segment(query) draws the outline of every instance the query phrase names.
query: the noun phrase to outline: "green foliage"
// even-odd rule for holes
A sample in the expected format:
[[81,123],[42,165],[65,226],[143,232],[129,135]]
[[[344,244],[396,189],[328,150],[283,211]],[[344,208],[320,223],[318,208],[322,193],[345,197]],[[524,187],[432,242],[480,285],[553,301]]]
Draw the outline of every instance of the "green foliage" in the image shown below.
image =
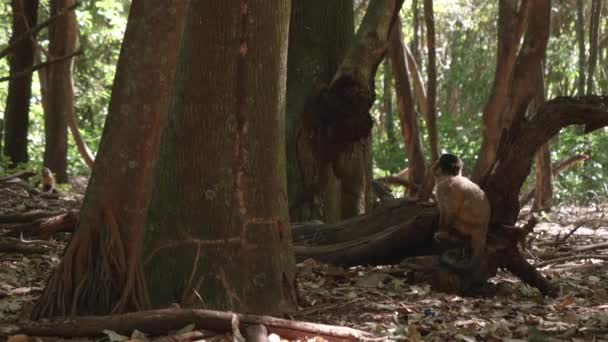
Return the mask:
[[[76,110],[82,136],[92,150],[96,151],[98,146],[108,108],[116,65],[126,24],[130,1],[124,0],[81,0],[76,12],[79,29],[79,39],[78,46],[84,51],[84,55],[77,57],[74,64],[74,79]],[[44,118],[41,103],[40,84],[36,73],[33,78],[30,117],[29,143],[30,165],[31,169],[39,169],[42,163],[44,148]],[[81,174],[88,173],[88,169],[83,163],[69,132],[68,166],[70,174]],[[0,5],[0,37],[9,37],[11,29],[11,9],[7,2]],[[39,8],[39,23],[49,17],[49,0],[41,0]],[[0,84],[0,118],[3,117],[4,104],[6,100],[8,83],[4,82]],[[38,40],[41,46],[48,49],[48,34],[46,28],[38,34]],[[0,75],[8,75],[8,66],[5,58],[0,63]],[[0,40],[1,45],[5,47],[9,38]]]

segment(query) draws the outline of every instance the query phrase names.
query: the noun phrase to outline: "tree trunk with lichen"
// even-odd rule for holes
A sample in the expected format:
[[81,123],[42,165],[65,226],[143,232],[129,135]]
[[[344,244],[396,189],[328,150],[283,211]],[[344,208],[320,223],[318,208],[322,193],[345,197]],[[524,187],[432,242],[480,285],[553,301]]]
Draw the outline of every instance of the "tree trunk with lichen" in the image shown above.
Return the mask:
[[[65,252],[62,262],[50,279],[32,314],[34,319],[57,316],[104,314],[141,310],[148,307],[145,280],[140,257],[143,227],[150,190],[151,173],[158,145],[160,131],[165,122],[172,90],[176,58],[181,36],[185,6],[181,0],[133,0],[112,92],[110,107],[96,160],[80,214],[80,222]],[[164,53],[163,59],[158,57],[159,50]]]
[[303,134],[302,117],[307,99],[319,87],[329,84],[354,37],[353,1],[343,0],[326,1],[322,0],[293,0],[291,4],[291,13],[287,76],[286,130],[288,197],[291,204],[306,193],[311,193],[299,207],[294,207],[290,214],[290,221],[304,221],[319,219],[325,222],[335,222],[342,219],[341,204],[341,184],[329,165],[320,163],[314,156],[308,143],[306,134]]
[[288,30],[290,3],[280,0],[239,1],[229,0],[220,2],[194,1],[189,5],[175,80],[175,89],[166,126],[162,134],[147,221],[142,255],[151,306],[158,308],[177,303],[184,307],[201,307],[242,312],[280,315],[295,308],[295,267],[288,216],[285,162],[285,124],[284,120]]

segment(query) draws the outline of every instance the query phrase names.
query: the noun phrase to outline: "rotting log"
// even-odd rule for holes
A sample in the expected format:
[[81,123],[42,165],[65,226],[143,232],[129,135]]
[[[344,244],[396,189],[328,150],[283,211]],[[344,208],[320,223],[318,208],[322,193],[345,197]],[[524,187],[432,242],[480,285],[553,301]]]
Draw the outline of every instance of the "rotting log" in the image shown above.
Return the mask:
[[318,336],[330,341],[353,341],[372,338],[375,336],[363,331],[352,328],[288,320],[273,317],[208,310],[186,309],[162,309],[158,310],[144,311],[108,316],[89,316],[73,317],[68,319],[48,320],[37,322],[23,322],[15,333],[33,336],[60,336],[64,338],[85,337],[93,337],[102,335],[102,331],[107,329],[123,335],[129,335],[136,329],[149,335],[165,335],[170,332],[178,330],[189,324],[195,324],[195,329],[202,329],[221,333],[232,332],[232,321],[235,315],[238,320],[240,331],[245,331],[245,327],[251,325],[264,325],[269,333],[274,333],[285,339],[292,340],[299,340]]

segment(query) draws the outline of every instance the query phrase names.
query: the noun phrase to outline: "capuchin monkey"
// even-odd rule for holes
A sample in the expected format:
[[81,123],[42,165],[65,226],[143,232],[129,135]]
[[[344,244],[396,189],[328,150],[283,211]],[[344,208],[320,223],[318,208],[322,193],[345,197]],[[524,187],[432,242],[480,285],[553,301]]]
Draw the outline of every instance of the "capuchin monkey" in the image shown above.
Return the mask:
[[42,170],[42,191],[46,193],[52,193],[56,192],[55,185],[56,185],[56,181],[50,169],[46,167],[45,166]]
[[[478,267],[483,256],[491,210],[489,200],[483,191],[477,185],[461,174],[463,164],[459,157],[452,154],[444,154],[432,166],[432,170],[435,180],[436,197],[440,214],[439,228],[434,237],[438,242],[459,240],[455,235],[468,239],[470,251],[470,258],[463,262],[456,262],[448,256],[449,251],[444,252],[440,258],[440,262],[457,271],[468,271]],[[451,230],[455,230],[456,234]]]

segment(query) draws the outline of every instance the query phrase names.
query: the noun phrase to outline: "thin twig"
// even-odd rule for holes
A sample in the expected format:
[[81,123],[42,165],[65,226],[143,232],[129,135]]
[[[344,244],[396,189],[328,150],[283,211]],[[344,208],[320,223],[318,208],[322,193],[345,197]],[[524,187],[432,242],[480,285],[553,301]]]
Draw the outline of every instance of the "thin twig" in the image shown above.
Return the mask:
[[543,267],[552,264],[560,262],[576,260],[587,259],[591,259],[608,260],[608,255],[602,254],[604,255],[589,255],[585,254],[583,255],[575,255],[562,257],[549,260],[535,264],[534,267],[538,268],[539,267]]
[[29,74],[45,67],[52,64],[63,61],[78,55],[80,55],[84,52],[81,49],[76,51],[62,57],[56,58],[33,66],[25,70],[20,71],[4,77],[0,78],[0,82],[10,81],[10,80],[28,75]]

